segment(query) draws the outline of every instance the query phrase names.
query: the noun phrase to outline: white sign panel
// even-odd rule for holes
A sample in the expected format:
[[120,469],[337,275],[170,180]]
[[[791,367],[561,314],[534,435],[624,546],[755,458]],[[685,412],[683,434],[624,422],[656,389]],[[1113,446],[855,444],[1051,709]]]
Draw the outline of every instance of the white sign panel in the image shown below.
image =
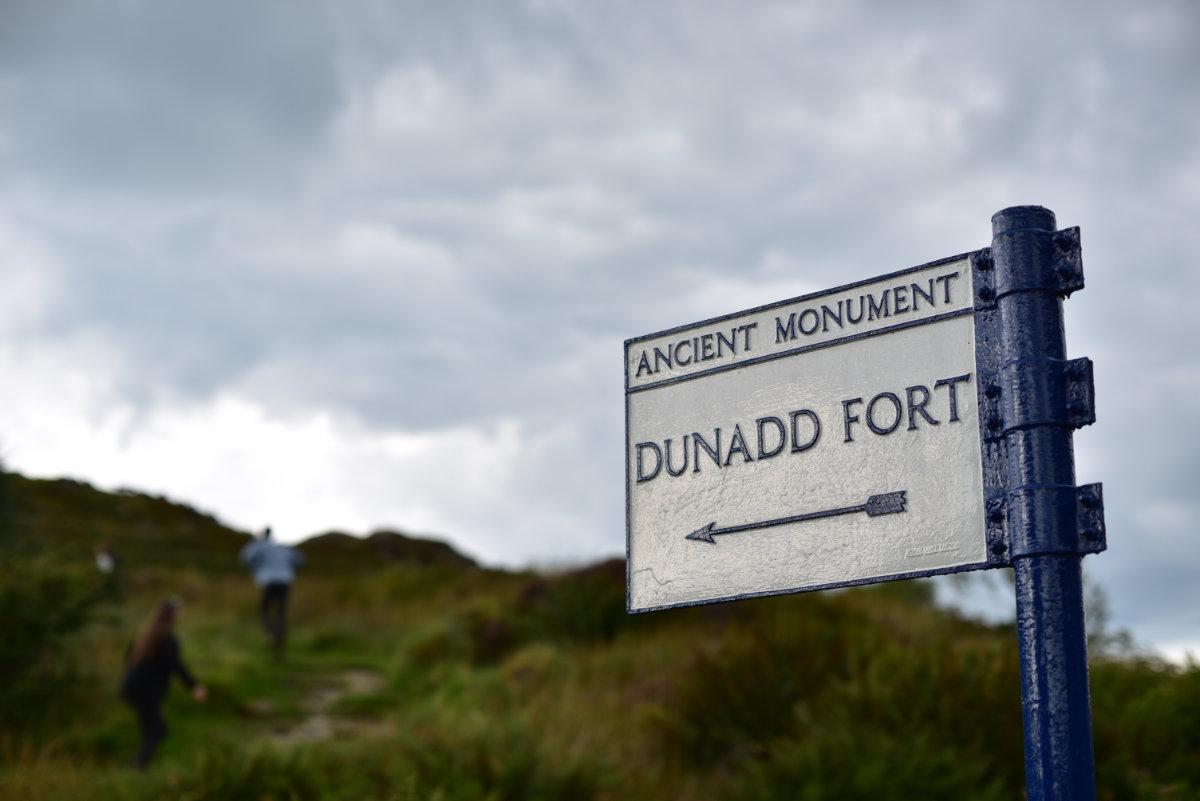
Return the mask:
[[842,288],[630,340],[625,344],[627,497],[628,607],[635,611],[937,573],[981,565],[986,559],[981,443],[978,412],[971,266],[967,257],[958,257]]

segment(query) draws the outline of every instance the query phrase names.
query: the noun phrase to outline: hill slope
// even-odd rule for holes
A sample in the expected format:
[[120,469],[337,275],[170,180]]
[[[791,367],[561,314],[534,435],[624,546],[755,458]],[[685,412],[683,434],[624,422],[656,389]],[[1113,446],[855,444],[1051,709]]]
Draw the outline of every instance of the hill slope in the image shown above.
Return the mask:
[[[134,493],[106,494],[73,482],[44,482],[14,477],[9,483],[16,534],[0,545],[0,688],[30,711],[25,729],[0,714],[0,798],[147,801],[151,799],[349,801],[396,799],[586,801],[649,798],[689,801],[1012,800],[1024,792],[1016,640],[1010,626],[986,626],[935,606],[928,582],[900,582],[842,592],[780,597],[631,617],[624,614],[624,565],[614,561],[553,577],[472,568],[442,547],[388,534],[363,540],[328,534],[305,545],[324,566],[305,573],[295,589],[288,657],[272,661],[257,622],[255,590],[232,558],[245,536],[188,507]],[[1200,667],[1175,668],[1146,658],[1094,660],[1092,684],[1100,799],[1200,799]],[[179,632],[186,659],[211,692],[203,706],[174,691],[165,709],[172,730],[154,769],[144,776],[124,768],[137,744],[133,716],[114,696],[126,643],[154,604],[174,592],[186,602]],[[95,585],[95,571],[86,569],[93,539],[104,536],[126,557],[118,588],[93,610],[90,624],[46,648],[43,661],[13,677],[12,631],[50,613],[61,590]],[[56,553],[81,562],[78,579],[55,574],[27,604],[19,593]],[[53,664],[58,685],[45,693],[46,666]]]
[[[212,515],[167,498],[129,490],[107,493],[84,482],[68,479],[33,479],[11,473],[5,475],[9,536],[16,542],[35,543],[55,549],[61,557],[70,561],[90,560],[96,544],[107,543],[127,568],[134,564],[196,569],[206,573],[223,573],[241,571],[235,555],[251,536],[224,525]],[[307,572],[368,571],[397,561],[473,568],[474,562],[443,542],[412,537],[393,531],[378,531],[364,538],[336,532],[319,535],[297,544],[308,558]]]

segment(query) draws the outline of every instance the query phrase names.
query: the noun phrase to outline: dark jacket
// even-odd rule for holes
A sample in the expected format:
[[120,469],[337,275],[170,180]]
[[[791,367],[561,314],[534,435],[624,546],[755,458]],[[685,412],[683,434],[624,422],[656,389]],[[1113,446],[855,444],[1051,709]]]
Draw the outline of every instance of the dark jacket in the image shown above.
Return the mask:
[[172,674],[177,674],[189,689],[195,686],[196,681],[182,661],[178,641],[173,635],[168,635],[152,653],[137,663],[128,667],[122,679],[121,688],[121,697],[133,704],[159,704],[165,695]]

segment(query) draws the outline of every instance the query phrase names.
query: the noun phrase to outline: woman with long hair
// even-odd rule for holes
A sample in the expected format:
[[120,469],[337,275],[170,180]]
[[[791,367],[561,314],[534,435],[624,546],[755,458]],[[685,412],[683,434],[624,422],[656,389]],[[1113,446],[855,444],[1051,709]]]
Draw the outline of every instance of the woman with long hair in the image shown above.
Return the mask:
[[161,706],[172,675],[177,674],[191,692],[194,699],[201,703],[207,696],[206,688],[195,680],[181,659],[179,644],[173,632],[180,606],[176,599],[163,602],[147,620],[129,650],[126,669],[121,683],[121,696],[133,709],[137,716],[141,733],[141,742],[135,761],[136,766],[143,769],[148,765],[155,751],[168,732],[162,713]]

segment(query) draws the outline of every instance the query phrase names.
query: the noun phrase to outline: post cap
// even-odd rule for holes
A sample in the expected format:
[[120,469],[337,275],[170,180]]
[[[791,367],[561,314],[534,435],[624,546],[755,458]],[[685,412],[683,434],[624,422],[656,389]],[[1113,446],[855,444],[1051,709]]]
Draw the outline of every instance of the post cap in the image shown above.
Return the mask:
[[994,214],[991,218],[994,236],[1021,229],[1032,230],[1040,230],[1053,233],[1056,229],[1056,220],[1054,212],[1044,207],[1036,205],[1008,207]]

